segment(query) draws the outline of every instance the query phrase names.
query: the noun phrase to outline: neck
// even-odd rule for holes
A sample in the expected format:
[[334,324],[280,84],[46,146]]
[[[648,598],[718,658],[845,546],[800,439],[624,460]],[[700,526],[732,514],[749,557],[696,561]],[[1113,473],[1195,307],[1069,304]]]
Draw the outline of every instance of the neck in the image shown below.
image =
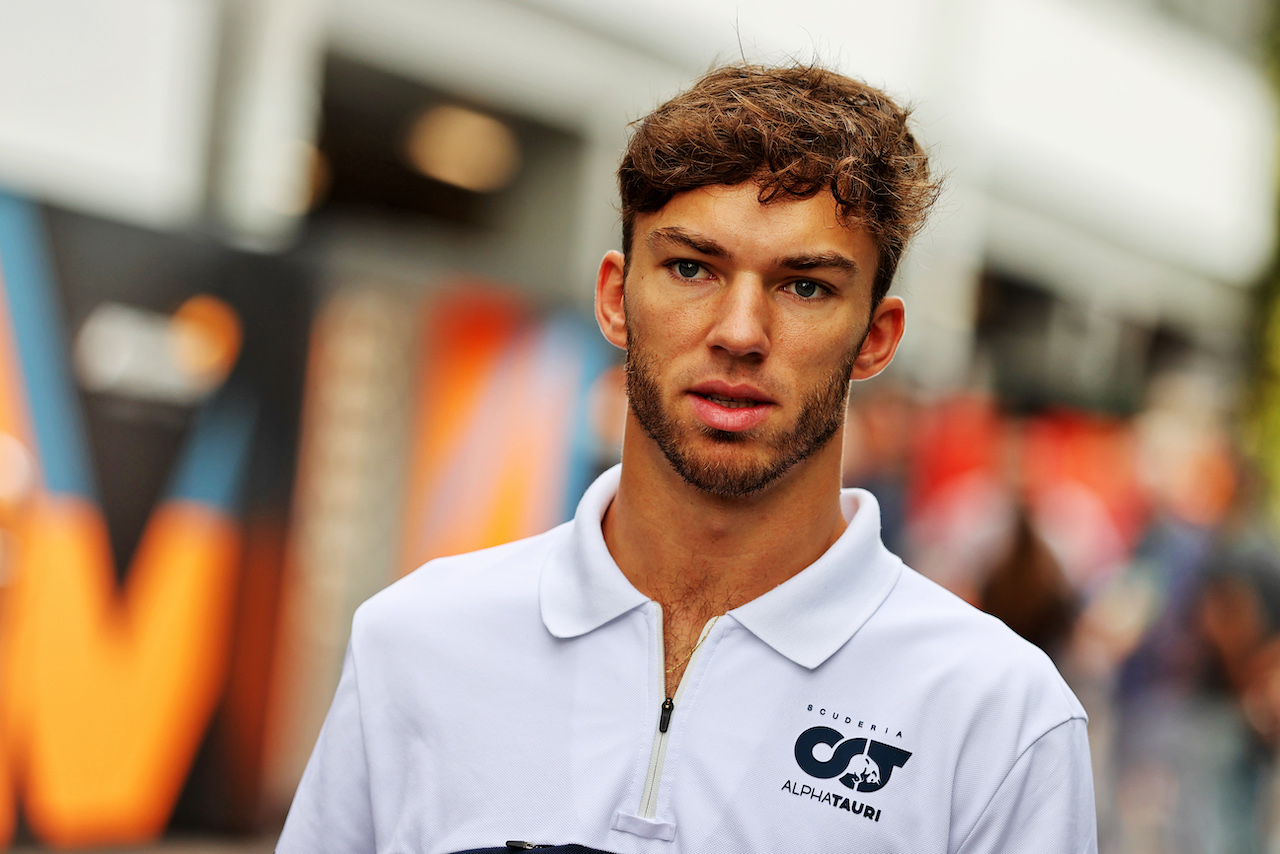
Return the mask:
[[603,521],[604,539],[618,566],[636,588],[662,606],[669,617],[698,624],[762,595],[811,564],[835,542],[846,527],[839,504],[841,443],[832,441],[760,492],[747,497],[726,498],[708,494],[687,484],[673,469],[650,438],[628,420],[619,490]]

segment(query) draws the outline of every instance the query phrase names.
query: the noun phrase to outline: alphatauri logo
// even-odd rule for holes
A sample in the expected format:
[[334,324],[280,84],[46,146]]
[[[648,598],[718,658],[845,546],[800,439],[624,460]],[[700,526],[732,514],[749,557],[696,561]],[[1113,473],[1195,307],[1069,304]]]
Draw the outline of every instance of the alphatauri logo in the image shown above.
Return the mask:
[[[878,791],[887,784],[894,769],[903,766],[913,754],[899,748],[863,737],[845,739],[844,735],[831,727],[816,726],[802,732],[795,743],[795,757],[799,766],[806,774],[819,779],[839,778],[839,782],[848,788],[863,793]],[[834,748],[828,759],[820,760],[814,754],[819,745]]]

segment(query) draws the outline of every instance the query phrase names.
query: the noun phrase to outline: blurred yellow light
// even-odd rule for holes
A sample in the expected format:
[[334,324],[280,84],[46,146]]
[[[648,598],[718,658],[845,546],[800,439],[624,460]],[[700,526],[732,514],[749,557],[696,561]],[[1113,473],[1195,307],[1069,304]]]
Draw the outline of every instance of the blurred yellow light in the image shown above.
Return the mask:
[[190,376],[215,384],[220,383],[230,372],[239,354],[242,341],[242,330],[240,320],[234,309],[224,301],[207,294],[200,294],[185,301],[173,315],[172,326],[178,364]]
[[519,145],[513,132],[506,124],[490,116],[460,106],[440,105],[427,110],[417,117],[408,130],[405,141],[405,154],[410,164],[421,173],[434,179],[476,192],[493,192],[506,186],[513,178],[520,164]]

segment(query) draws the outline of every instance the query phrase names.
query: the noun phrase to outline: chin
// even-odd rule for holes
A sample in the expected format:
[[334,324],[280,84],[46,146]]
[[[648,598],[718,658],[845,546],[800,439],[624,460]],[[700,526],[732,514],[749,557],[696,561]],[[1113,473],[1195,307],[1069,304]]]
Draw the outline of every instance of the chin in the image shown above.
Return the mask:
[[719,448],[691,448],[687,446],[676,451],[665,453],[673,469],[686,483],[702,492],[724,498],[744,498],[759,494],[788,473],[797,461],[747,453],[741,446],[747,439],[742,433],[721,433],[733,438],[720,444]]

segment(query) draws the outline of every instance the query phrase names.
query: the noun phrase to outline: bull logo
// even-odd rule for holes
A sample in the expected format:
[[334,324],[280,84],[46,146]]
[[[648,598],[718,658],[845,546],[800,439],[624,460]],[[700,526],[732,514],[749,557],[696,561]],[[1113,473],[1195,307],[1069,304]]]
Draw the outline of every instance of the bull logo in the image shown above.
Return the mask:
[[[795,757],[799,766],[806,774],[819,779],[838,778],[844,786],[864,793],[877,791],[887,784],[894,768],[902,767],[912,754],[897,747],[861,737],[845,740],[843,734],[831,727],[815,726],[803,732],[795,742]],[[829,759],[820,760],[815,757],[814,751],[819,744],[834,748]]]
[[875,785],[879,785],[881,781],[880,769],[877,763],[864,753],[853,757],[851,770],[842,777],[842,781],[848,778],[857,783],[867,783]]

